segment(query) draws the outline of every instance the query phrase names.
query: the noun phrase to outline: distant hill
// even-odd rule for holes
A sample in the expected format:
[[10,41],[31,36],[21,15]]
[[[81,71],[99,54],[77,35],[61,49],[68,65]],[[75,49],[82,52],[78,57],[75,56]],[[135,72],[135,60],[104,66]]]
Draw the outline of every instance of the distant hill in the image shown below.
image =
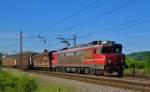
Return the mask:
[[150,59],[150,51],[142,51],[140,52],[136,52],[128,54],[127,57],[132,58],[135,60],[140,61],[146,61],[149,57]]

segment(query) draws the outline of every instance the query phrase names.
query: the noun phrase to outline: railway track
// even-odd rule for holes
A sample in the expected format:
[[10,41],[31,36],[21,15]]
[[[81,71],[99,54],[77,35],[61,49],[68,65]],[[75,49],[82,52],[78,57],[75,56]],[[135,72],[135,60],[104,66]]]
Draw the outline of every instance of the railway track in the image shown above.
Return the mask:
[[122,78],[130,80],[134,80],[137,81],[135,80],[141,81],[145,81],[150,82],[150,77],[140,76],[134,76],[130,75],[126,75]]
[[141,80],[137,79],[137,81],[135,77],[134,79],[127,77],[129,78],[125,77],[121,78],[114,77],[116,78],[112,77],[108,77],[89,75],[74,74],[66,73],[54,72],[46,71],[32,70],[28,70],[30,71],[25,71],[31,73],[46,75],[48,76],[57,77],[64,78],[74,80],[81,81],[89,83],[92,83],[100,85],[106,85],[116,87],[127,89],[129,89],[137,91],[146,92],[150,92],[150,80],[144,79],[146,80]]

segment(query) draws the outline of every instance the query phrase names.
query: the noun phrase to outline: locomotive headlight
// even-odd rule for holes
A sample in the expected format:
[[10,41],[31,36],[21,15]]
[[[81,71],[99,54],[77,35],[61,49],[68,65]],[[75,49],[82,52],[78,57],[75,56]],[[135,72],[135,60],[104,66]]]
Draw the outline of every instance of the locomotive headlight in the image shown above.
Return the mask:
[[124,62],[126,60],[122,59],[121,62]]
[[109,59],[109,60],[106,61],[109,63],[113,62]]
[[111,63],[111,60],[106,61],[109,63]]

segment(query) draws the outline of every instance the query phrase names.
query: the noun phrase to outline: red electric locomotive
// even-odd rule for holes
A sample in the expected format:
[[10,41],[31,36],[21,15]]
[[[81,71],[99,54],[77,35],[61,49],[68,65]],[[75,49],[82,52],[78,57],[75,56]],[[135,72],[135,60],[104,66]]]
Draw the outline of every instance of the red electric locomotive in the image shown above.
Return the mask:
[[[53,71],[62,72],[70,72],[79,73],[92,74],[101,75],[112,74],[116,73],[116,75],[121,76],[123,76],[123,69],[124,69],[126,65],[125,60],[125,56],[122,52],[122,45],[120,44],[118,44],[113,41],[93,41],[93,42],[86,44],[81,45],[74,48],[65,49],[58,51],[53,51],[49,52],[45,51],[46,52],[38,54],[25,55],[24,54],[23,59],[21,64],[20,57],[21,56],[18,56],[13,59],[14,63],[13,66],[20,68],[23,67],[34,69],[55,70]],[[8,58],[9,59],[5,58],[7,59],[3,59],[3,63],[1,63],[5,66],[12,66],[11,63],[8,63],[4,61],[13,62]]]
[[126,65],[125,60],[125,56],[122,52],[122,45],[120,44],[118,44],[113,41],[93,41],[93,42],[86,44],[75,47],[77,48],[72,48],[64,50],[59,50],[61,51],[55,52],[53,53],[52,66],[53,67],[55,71],[64,72],[68,72],[85,73],[93,73],[99,75],[112,74],[116,73],[118,76],[122,76],[123,74],[123,69],[124,69]]

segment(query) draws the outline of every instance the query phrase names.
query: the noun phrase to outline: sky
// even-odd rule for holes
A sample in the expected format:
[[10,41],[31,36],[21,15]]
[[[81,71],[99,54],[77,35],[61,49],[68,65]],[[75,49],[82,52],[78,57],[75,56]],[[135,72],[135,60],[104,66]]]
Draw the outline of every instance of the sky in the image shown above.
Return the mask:
[[[77,44],[81,44],[96,40],[112,40],[122,44],[124,53],[128,53],[141,51],[150,50],[150,44],[149,40],[150,34],[150,0],[0,0],[0,51],[6,51],[12,53],[19,52],[19,33],[21,29],[23,32],[23,51],[31,51],[42,52],[45,48],[49,50],[56,50],[65,47],[66,45],[62,43],[59,39],[55,39],[59,36],[67,38],[72,38],[72,35],[75,34],[77,35]],[[47,40],[45,44],[41,39],[37,38],[39,34]]]

